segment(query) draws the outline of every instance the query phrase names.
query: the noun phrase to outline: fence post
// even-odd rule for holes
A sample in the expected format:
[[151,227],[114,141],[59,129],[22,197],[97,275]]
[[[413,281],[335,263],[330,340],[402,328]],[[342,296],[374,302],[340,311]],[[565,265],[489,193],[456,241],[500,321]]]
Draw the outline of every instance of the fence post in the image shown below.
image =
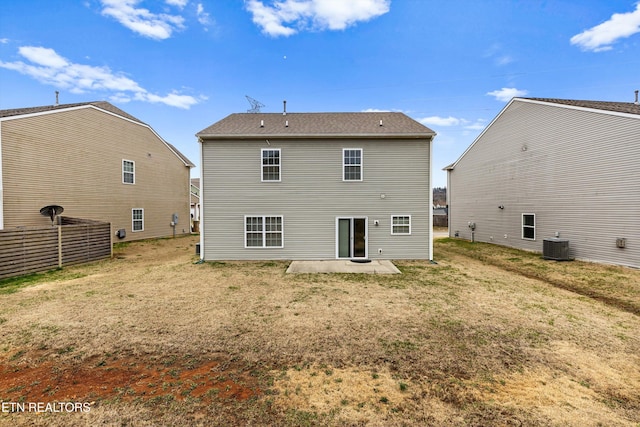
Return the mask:
[[58,224],[58,267],[61,268],[62,266],[62,226]]

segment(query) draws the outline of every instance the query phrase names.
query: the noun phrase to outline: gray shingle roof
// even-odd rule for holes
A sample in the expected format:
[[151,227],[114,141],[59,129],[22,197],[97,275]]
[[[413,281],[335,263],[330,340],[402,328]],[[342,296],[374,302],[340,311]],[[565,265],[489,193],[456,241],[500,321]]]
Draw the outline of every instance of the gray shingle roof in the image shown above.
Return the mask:
[[640,115],[640,104],[636,104],[631,102],[617,102],[601,101],[579,100],[544,98],[523,98],[527,99],[558,104],[594,109],[623,113]]
[[419,138],[435,136],[434,131],[402,113],[392,112],[362,112],[358,113],[286,113],[240,113],[232,114],[197,133],[198,137],[205,139],[234,139],[268,137],[276,138],[303,137],[311,138],[328,137],[340,138],[357,137],[390,138],[398,137]]

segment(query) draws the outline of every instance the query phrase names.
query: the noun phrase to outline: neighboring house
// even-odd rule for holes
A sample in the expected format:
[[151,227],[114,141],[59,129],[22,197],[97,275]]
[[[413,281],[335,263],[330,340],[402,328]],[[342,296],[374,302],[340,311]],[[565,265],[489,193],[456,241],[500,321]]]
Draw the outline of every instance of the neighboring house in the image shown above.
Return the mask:
[[[38,213],[43,206],[55,204],[64,207],[64,215],[111,222],[113,231],[124,230],[127,236],[120,240],[132,240],[189,233],[189,208],[190,168],[195,166],[174,147],[165,141],[148,125],[106,102],[81,103],[6,110],[0,110],[0,229],[10,229],[15,227],[51,225],[51,220]],[[178,218],[177,226],[171,226],[175,213]]]
[[431,149],[435,132],[401,113],[380,112],[376,113],[251,113],[233,114],[196,134],[201,145],[201,257],[206,260],[231,259],[289,259],[293,260],[352,259],[432,259]]
[[448,167],[449,233],[453,236],[542,252],[544,240],[557,237],[569,240],[569,257],[606,263],[640,267],[640,113],[640,105],[636,103],[513,98],[454,164]]
[[200,178],[192,178],[190,181],[190,204],[191,226],[193,232],[199,232],[200,210]]

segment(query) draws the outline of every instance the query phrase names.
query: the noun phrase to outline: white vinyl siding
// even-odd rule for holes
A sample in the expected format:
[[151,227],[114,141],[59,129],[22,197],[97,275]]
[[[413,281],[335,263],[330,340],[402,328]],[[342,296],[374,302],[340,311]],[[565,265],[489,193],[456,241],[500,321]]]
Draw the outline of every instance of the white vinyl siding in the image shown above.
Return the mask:
[[[569,240],[569,257],[577,259],[640,267],[640,187],[636,171],[640,160],[640,116],[635,116],[581,109],[538,101],[516,99],[509,104],[456,163],[448,178],[449,214],[449,229],[451,237],[458,231],[460,238],[471,239],[468,222],[476,222],[475,240],[539,252],[543,251],[543,239],[557,237]],[[535,240],[522,238],[522,213],[535,213]],[[616,238],[627,238],[627,247],[623,249],[616,247]]]
[[277,182],[281,181],[281,149],[261,149],[261,157],[262,167],[261,174],[263,182]]
[[132,231],[135,232],[144,231],[144,209],[139,208],[135,208],[133,209],[132,210]]
[[283,216],[245,216],[245,248],[284,248],[283,235]]
[[[370,226],[377,219],[381,225],[368,227],[368,257],[379,259],[429,259],[429,219],[430,207],[429,140],[383,140],[360,141],[356,142],[367,155],[367,179],[354,186],[343,181],[343,164],[341,158],[345,142],[340,140],[304,141],[278,141],[278,146],[286,157],[286,174],[278,185],[265,185],[260,182],[261,166],[260,150],[265,147],[264,141],[206,141],[202,143],[202,160],[203,168],[201,189],[203,200],[212,202],[203,209],[201,218],[205,225],[203,243],[205,260],[260,259],[336,259],[336,217],[368,217]],[[283,245],[282,249],[248,250],[244,231],[246,227],[244,215],[255,217],[266,215],[281,215],[287,218],[283,228]],[[411,213],[411,236],[391,236],[390,216]]]
[[125,184],[135,184],[135,162],[130,160],[122,160],[122,182]]
[[362,181],[363,177],[362,170],[362,148],[354,149],[351,148],[347,149],[343,149],[343,181]]
[[522,239],[534,240],[536,239],[535,228],[535,214],[531,214],[523,213],[522,216]]
[[391,235],[411,235],[411,215],[395,215],[391,217]]

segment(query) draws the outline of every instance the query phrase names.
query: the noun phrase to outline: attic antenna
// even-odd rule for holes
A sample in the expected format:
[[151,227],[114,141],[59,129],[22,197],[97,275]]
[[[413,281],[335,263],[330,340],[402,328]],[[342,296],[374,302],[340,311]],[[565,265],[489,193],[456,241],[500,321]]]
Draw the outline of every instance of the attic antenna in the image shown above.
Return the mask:
[[252,108],[248,110],[247,109],[247,113],[261,113],[260,108],[265,107],[265,105],[255,99],[252,98],[248,96],[245,96],[249,103],[251,104]]

